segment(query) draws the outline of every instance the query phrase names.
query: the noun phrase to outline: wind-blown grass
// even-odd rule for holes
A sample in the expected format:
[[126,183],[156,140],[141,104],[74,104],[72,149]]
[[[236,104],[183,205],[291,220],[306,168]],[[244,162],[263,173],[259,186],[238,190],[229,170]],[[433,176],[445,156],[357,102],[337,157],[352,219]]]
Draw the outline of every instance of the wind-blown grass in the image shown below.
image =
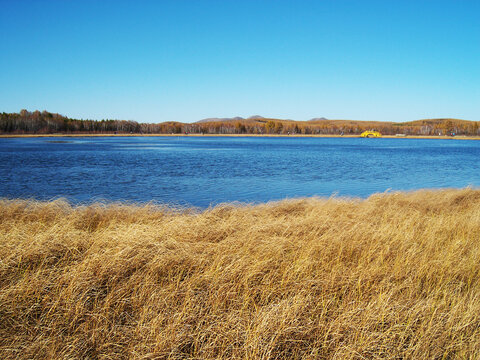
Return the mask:
[[97,358],[102,359],[143,358],[147,359],[220,358],[264,359],[277,358],[476,358],[480,352],[480,190],[464,189],[376,195],[366,200],[344,199],[302,199],[252,206],[221,206],[198,213],[157,207],[114,204],[74,207],[63,201],[43,202],[12,200],[0,201],[0,358]]

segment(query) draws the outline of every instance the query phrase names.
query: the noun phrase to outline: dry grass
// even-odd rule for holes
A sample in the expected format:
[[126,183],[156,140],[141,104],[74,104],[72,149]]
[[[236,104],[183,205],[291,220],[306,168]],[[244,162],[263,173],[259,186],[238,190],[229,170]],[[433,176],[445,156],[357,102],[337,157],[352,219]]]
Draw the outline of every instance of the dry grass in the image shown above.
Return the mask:
[[343,199],[304,199],[254,206],[221,206],[198,213],[149,206],[103,205],[75,208],[64,202],[0,201],[0,358],[182,359],[233,358],[251,359],[294,358],[370,359],[378,358],[478,358],[480,350],[480,190],[465,189],[376,195],[364,201]]

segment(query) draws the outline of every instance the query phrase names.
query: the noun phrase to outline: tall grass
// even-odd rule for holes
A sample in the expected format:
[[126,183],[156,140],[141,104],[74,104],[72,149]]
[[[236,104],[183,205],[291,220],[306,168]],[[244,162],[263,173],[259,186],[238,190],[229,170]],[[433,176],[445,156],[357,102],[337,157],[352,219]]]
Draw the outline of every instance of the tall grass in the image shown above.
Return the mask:
[[114,204],[74,207],[63,201],[45,202],[0,200],[0,358],[197,359],[218,358],[229,359],[320,358],[343,359],[382,358],[478,358],[480,353],[480,190],[464,189],[376,195],[366,200],[344,199],[302,199],[252,206],[219,206],[199,213],[158,207]]

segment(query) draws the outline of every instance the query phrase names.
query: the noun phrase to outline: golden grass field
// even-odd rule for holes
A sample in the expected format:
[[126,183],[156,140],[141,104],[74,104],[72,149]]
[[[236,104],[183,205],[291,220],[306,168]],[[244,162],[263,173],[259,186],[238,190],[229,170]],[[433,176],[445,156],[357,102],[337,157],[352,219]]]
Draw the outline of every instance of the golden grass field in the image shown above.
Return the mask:
[[86,207],[74,207],[63,201],[43,202],[12,200],[0,200],[0,359],[281,359],[431,359],[480,358],[480,190],[462,189],[373,195],[366,200],[337,198],[288,200],[260,205],[225,205],[202,211],[147,205],[98,204]]

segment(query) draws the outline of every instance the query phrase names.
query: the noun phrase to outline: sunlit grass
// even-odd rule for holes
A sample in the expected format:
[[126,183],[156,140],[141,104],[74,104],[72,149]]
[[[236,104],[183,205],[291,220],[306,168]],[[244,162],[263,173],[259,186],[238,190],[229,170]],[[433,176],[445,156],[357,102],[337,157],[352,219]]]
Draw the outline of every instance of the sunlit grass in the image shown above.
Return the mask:
[[146,206],[121,205],[117,204],[74,207],[65,202],[0,201],[0,358],[97,358],[110,359],[133,358],[159,359],[168,358],[245,358],[336,358],[476,358],[480,352],[480,190],[465,189],[376,195],[366,200],[338,199],[315,199],[293,200],[254,206],[221,206],[201,212]]

